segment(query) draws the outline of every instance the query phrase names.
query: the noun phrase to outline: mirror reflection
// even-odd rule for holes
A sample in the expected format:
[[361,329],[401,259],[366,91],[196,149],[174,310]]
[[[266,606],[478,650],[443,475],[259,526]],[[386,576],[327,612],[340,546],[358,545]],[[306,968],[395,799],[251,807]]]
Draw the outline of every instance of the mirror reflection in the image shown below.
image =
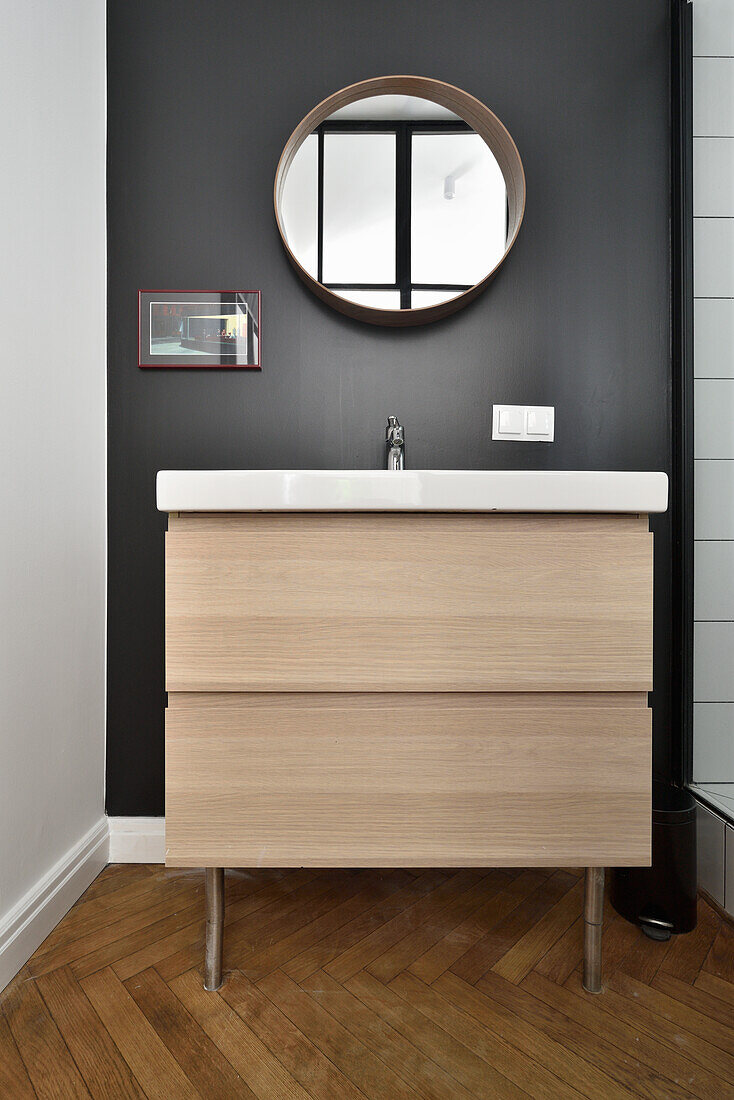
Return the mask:
[[465,121],[442,105],[411,95],[377,95],[354,102],[334,112],[303,141],[287,171],[279,208],[286,240],[296,259],[310,276],[341,297],[368,307],[392,310],[420,309],[450,300],[477,284],[503,260],[508,240],[507,190],[502,172],[489,146]]

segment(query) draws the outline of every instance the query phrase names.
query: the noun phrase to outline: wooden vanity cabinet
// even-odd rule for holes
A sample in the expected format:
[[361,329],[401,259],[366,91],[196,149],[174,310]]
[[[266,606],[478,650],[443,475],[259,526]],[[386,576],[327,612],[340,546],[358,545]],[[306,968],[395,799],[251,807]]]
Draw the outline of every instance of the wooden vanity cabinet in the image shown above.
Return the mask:
[[650,861],[651,724],[646,692],[652,687],[652,538],[645,515],[279,512],[170,515],[166,542],[166,864],[173,866],[566,866],[647,865]]

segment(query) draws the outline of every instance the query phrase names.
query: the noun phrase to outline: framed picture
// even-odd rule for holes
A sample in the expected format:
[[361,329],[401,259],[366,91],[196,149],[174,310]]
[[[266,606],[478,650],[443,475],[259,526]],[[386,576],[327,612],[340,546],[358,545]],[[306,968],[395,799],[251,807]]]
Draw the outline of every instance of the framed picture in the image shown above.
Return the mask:
[[139,294],[139,367],[144,368],[170,368],[261,369],[261,296],[259,291],[197,291],[141,290]]

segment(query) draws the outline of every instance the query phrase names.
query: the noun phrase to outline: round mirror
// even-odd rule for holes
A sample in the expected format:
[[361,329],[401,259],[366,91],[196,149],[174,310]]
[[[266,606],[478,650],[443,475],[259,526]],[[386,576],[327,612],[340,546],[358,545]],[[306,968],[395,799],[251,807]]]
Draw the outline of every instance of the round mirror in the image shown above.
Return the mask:
[[281,155],[275,179],[275,216],[286,251],[301,278],[324,301],[341,312],[367,322],[385,325],[413,325],[434,321],[460,309],[484,289],[506,257],[517,236],[525,207],[525,179],[519,153],[508,131],[488,108],[459,88],[423,77],[397,76],[367,80],[344,89],[320,103],[295,129]]

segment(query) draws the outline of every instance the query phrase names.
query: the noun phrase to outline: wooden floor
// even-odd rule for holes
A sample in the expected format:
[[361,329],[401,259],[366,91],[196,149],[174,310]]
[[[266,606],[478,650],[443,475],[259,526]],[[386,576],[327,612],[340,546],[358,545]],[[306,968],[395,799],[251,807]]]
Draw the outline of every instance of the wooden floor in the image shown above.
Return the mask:
[[105,870],[0,997],[0,1098],[145,1097],[173,1100],[177,1097],[358,1100],[501,1098],[651,1097],[658,1100],[734,1098],[734,930],[702,902],[696,932],[656,945],[609,910],[604,939],[604,993],[595,997],[583,992],[580,979],[582,881],[577,874],[562,870],[426,871],[228,871],[224,985],[218,994],[202,990],[203,874],[120,864]]

